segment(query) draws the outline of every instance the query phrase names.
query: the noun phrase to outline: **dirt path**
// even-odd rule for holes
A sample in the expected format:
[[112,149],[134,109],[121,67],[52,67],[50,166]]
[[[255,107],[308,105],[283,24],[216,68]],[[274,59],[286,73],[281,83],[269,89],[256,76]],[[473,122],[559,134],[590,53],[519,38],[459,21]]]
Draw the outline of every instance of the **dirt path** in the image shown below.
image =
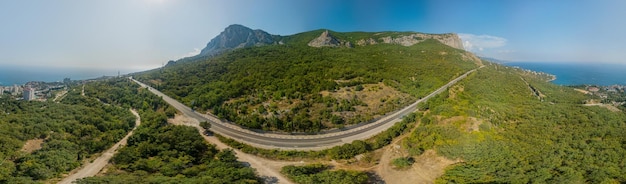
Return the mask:
[[582,106],[597,106],[601,107],[606,108],[611,111],[614,112],[620,112],[622,111],[618,108],[614,106],[609,104],[597,103],[595,104],[585,104]]
[[64,90],[56,94],[55,99],[54,97],[53,102],[57,102],[58,103],[66,96],[68,92],[67,90]]
[[454,161],[438,155],[434,150],[427,150],[421,155],[414,158],[415,162],[411,167],[405,170],[396,170],[391,163],[392,160],[396,158],[409,156],[408,152],[400,146],[400,141],[412,134],[419,125],[419,123],[414,126],[410,132],[399,137],[391,144],[383,148],[383,153],[377,166],[374,170],[387,184],[404,183],[434,183],[435,179],[444,174],[446,167],[460,161],[461,160]]
[[79,169],[71,172],[72,174],[61,181],[57,184],[69,184],[78,179],[93,176],[95,175],[107,165],[109,161],[116,152],[119,147],[127,144],[127,140],[132,134],[135,129],[139,126],[141,122],[139,114],[134,110],[130,110],[136,117],[135,127],[121,140],[110,148],[104,152],[97,158],[90,163]]
[[[262,177],[265,183],[270,183],[268,184],[277,183],[293,183],[285,177],[280,173],[281,168],[288,165],[301,165],[305,164],[304,162],[282,161],[278,161],[270,160],[262,158],[252,155],[244,153],[236,149],[233,149],[237,156],[239,161],[247,163],[253,168],[257,170],[258,175]],[[208,136],[204,134],[204,129],[200,126],[196,119],[192,118],[182,115],[176,115],[175,119],[170,119],[169,122],[176,125],[183,125],[195,127],[203,137],[207,141],[212,144],[215,144],[218,149],[225,149],[232,148],[225,144],[221,142],[214,136]]]

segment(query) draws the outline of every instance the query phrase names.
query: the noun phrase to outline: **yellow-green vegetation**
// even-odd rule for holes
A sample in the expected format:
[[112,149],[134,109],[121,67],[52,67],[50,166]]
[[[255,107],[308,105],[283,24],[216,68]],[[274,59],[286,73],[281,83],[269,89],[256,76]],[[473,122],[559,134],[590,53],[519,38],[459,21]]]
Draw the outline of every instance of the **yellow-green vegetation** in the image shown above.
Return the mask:
[[336,170],[332,170],[329,166],[321,164],[309,164],[311,165],[299,166],[286,166],[281,169],[281,173],[285,175],[294,182],[304,184],[316,184],[320,183],[333,184],[364,184],[369,180],[369,176],[364,172],[356,171]]
[[[435,40],[426,40],[409,47],[392,44],[381,44],[348,48],[315,48],[305,45],[318,33],[314,31],[286,37],[284,45],[273,45],[238,49],[213,58],[206,58],[178,63],[135,75],[139,79],[193,108],[202,111],[207,110],[219,117],[249,128],[275,131],[298,132],[318,132],[325,129],[340,128],[346,125],[369,121],[395,110],[428,94],[463,73],[477,67],[476,61],[467,57],[468,53],[445,45]],[[362,37],[367,34],[373,37],[375,33],[337,33],[343,39]]]
[[208,144],[202,137],[195,128],[186,126],[175,126],[167,123],[168,117],[173,117],[176,111],[159,97],[131,82],[126,79],[112,79],[112,80],[90,83],[86,85],[86,94],[94,96],[103,102],[128,106],[139,109],[142,122],[139,127],[128,140],[127,146],[121,148],[112,159],[113,167],[109,169],[105,175],[81,179],[77,183],[256,183],[260,182],[253,169],[238,161],[232,150],[217,150],[214,145]]
[[405,169],[410,167],[415,161],[412,157],[399,157],[401,158],[396,158],[392,160],[391,164],[397,169]]
[[[462,162],[447,168],[445,174],[436,181],[440,183],[579,183],[626,182],[626,136],[626,115],[622,112],[612,112],[604,108],[582,106],[585,96],[571,88],[554,85],[546,82],[544,78],[525,74],[519,70],[497,65],[490,65],[472,74],[452,88],[463,90],[451,90],[436,97],[422,106],[430,109],[421,120],[421,124],[403,143],[412,155],[418,155],[429,149],[435,149],[437,153],[451,159],[461,158]],[[539,100],[529,88],[529,84],[546,96]]]

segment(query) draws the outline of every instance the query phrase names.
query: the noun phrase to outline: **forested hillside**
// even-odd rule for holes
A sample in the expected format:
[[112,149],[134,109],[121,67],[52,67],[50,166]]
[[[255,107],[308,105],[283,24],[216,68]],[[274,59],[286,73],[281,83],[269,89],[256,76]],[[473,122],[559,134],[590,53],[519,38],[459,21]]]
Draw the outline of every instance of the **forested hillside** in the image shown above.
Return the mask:
[[438,182],[443,183],[602,183],[626,183],[626,128],[626,116],[623,111],[616,112],[600,107],[582,106],[584,99],[589,98],[571,88],[554,85],[530,73],[496,64],[490,64],[422,106],[426,111],[418,128],[403,142],[403,146],[413,156],[419,155],[429,149],[435,149],[437,153],[451,159],[461,158],[462,162],[449,167]]
[[[318,30],[286,37],[284,45],[271,45],[238,49],[213,58],[178,63],[135,75],[136,78],[158,89],[197,110],[210,112],[220,117],[249,128],[277,131],[298,132],[315,132],[331,128],[340,128],[346,125],[369,121],[402,107],[424,96],[456,77],[480,64],[480,60],[474,60],[472,54],[445,45],[436,40],[427,40],[411,46],[405,46],[394,44],[381,44],[353,47],[313,48],[305,44],[316,36]],[[341,33],[340,38],[353,39],[374,35],[373,33]],[[383,33],[384,35],[393,36],[400,33]]]
[[[60,176],[81,165],[83,159],[87,158],[108,148],[123,137],[134,126],[135,118],[128,109],[116,106],[106,105],[93,98],[81,96],[79,85],[71,88],[68,94],[60,103],[31,101],[18,101],[8,97],[0,98],[0,183],[28,183],[42,181]],[[40,148],[31,153],[21,149],[27,140],[33,140],[38,139],[44,140]]]
[[259,179],[255,174],[254,169],[247,167],[242,163],[238,162],[236,157],[231,150],[217,150],[214,145],[207,144],[195,128],[184,126],[177,126],[168,124],[167,119],[173,117],[176,111],[159,97],[131,82],[127,79],[111,79],[111,80],[88,83],[84,91],[103,102],[138,108],[142,121],[141,125],[128,140],[127,146],[120,148],[119,152],[112,158],[113,167],[109,168],[106,175],[82,179],[77,183],[258,183]]

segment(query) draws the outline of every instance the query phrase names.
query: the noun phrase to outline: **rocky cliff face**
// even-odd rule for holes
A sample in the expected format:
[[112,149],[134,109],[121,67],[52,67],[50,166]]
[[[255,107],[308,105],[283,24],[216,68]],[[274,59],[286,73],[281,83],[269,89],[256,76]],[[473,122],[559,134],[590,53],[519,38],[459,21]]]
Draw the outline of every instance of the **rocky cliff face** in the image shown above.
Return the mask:
[[444,34],[431,34],[416,33],[412,34],[406,35],[393,38],[390,36],[378,38],[378,40],[372,38],[357,40],[356,44],[360,46],[370,45],[379,44],[377,43],[397,44],[405,46],[411,46],[427,39],[434,39],[439,41],[442,43],[455,48],[464,50],[461,39],[459,38],[457,34],[452,33]]
[[433,35],[435,36],[434,39],[438,40],[444,44],[445,44],[454,48],[465,50],[462,43],[463,43],[459,36],[457,34],[453,33],[447,33],[449,34]]
[[[201,53],[195,56],[180,59],[176,61],[168,62],[168,65],[181,61],[192,60],[199,57],[210,56],[215,56],[230,50],[239,48],[277,44],[283,44],[283,38],[288,38],[291,36],[286,36],[272,35],[262,30],[254,30],[238,24],[234,24],[229,26],[222,32],[208,43],[205,48],[201,50]],[[350,40],[359,46],[372,45],[382,43],[403,45],[404,46],[410,46],[428,39],[434,39],[452,47],[459,49],[463,49],[462,42],[458,36],[452,33],[446,34],[434,34],[412,33],[408,33],[404,35],[391,37],[392,36],[379,36],[385,32],[379,33],[372,33],[372,37],[359,40]],[[339,39],[326,30],[319,36],[309,41],[307,45],[313,47],[353,47],[353,44],[349,41]]]
[[235,24],[229,26],[219,35],[211,40],[198,56],[212,56],[217,55],[226,51],[238,48],[253,46],[259,46],[264,45],[275,44],[276,42],[274,39],[275,36],[261,30],[253,30],[247,27],[240,25]]
[[352,44],[349,42],[341,41],[330,34],[328,30],[326,30],[318,37],[312,40],[308,43],[308,46],[315,47],[340,47],[338,46],[352,47]]

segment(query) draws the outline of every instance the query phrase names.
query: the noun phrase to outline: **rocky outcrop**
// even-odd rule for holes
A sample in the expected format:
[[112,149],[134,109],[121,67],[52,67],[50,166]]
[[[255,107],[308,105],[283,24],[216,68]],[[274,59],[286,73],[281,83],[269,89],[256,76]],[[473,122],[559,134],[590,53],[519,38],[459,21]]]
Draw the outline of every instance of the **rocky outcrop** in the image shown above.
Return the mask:
[[461,41],[457,34],[452,33],[444,34],[432,34],[414,33],[412,34],[395,37],[396,38],[389,36],[378,38],[378,41],[372,38],[358,40],[356,43],[358,46],[372,45],[380,43],[395,44],[406,46],[411,46],[421,42],[428,39],[434,39],[439,41],[442,43],[457,49],[464,49]]
[[433,39],[435,39],[451,47],[459,49],[464,50],[464,48],[462,42],[462,41],[458,35],[454,33],[447,33],[449,34],[432,35],[434,36]]
[[366,39],[362,39],[357,41],[356,44],[360,46],[371,45],[377,44],[376,40],[373,39],[373,38],[370,38]]
[[240,25],[235,24],[229,26],[219,35],[211,40],[198,56],[214,56],[229,50],[246,47],[274,44],[278,43],[273,39],[279,36],[272,35],[264,31],[260,30],[253,30],[247,27]]
[[464,61],[471,61],[475,63],[475,64],[479,66],[483,66],[485,64],[483,64],[481,59],[472,53],[468,52],[462,52],[464,53],[459,53]]
[[337,47],[342,45],[340,41],[336,38],[334,37],[326,30],[318,37],[312,40],[308,43],[308,46],[315,47]]

